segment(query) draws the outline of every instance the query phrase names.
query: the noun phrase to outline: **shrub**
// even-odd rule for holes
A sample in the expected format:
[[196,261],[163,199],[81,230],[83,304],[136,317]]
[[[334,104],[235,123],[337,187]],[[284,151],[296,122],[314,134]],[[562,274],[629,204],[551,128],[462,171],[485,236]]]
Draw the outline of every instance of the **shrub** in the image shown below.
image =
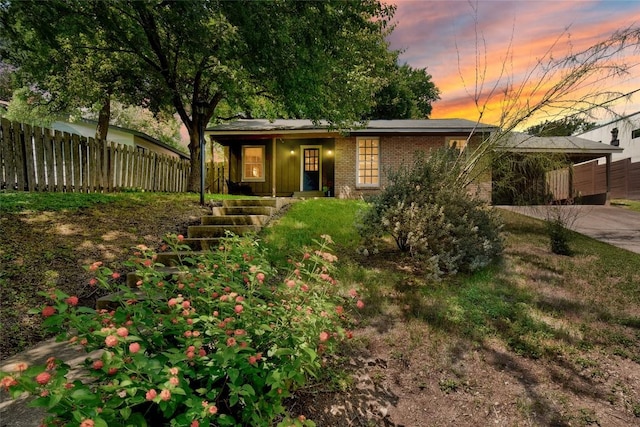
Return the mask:
[[422,153],[416,153],[412,167],[403,166],[388,174],[389,185],[378,195],[372,198],[367,209],[361,213],[358,223],[358,229],[367,246],[375,245],[377,240],[387,234],[393,237],[399,249],[425,260],[424,266],[434,277],[461,272],[472,272],[488,264],[502,253],[502,241],[500,235],[501,226],[497,215],[482,201],[470,194],[456,182],[461,166],[457,158],[457,151],[449,149],[435,150],[428,158]]
[[[52,357],[45,366],[24,367],[20,372],[2,375],[1,383],[16,397],[25,391],[38,396],[32,404],[45,407],[52,414],[44,423],[49,425],[102,426],[208,426],[271,425],[279,420],[288,425],[315,425],[303,417],[292,419],[285,415],[284,399],[322,369],[322,357],[333,350],[338,342],[350,334],[343,327],[346,315],[341,305],[357,299],[357,290],[342,295],[331,275],[335,258],[327,249],[330,238],[325,235],[317,250],[305,252],[300,262],[292,263],[286,274],[280,275],[266,263],[265,252],[257,243],[247,238],[228,237],[219,248],[207,255],[185,259],[180,272],[169,277],[157,270],[154,253],[142,245],[130,262],[137,267],[138,282],[134,290],[118,282],[119,275],[98,262],[87,268],[96,274],[91,283],[119,293],[114,309],[100,311],[76,306],[77,298],[57,291],[49,296],[51,303],[36,311],[46,318],[45,326],[59,333],[59,338],[83,347],[86,352],[101,350],[100,357],[85,360],[88,379],[72,381],[66,378],[70,367]],[[181,248],[175,238],[170,245]]]

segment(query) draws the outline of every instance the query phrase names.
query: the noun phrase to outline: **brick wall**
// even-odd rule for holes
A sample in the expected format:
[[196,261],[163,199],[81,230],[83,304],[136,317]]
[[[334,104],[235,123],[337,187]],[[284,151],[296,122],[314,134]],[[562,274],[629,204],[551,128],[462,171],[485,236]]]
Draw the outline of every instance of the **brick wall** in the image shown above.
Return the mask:
[[[385,170],[390,168],[395,169],[404,163],[410,164],[416,151],[428,152],[430,149],[444,147],[446,137],[442,135],[399,135],[385,136],[379,136],[380,146],[381,188],[385,186],[387,182]],[[357,197],[378,192],[381,189],[358,188],[356,184],[356,136],[341,138],[336,138],[335,143],[336,154],[335,159],[335,186],[336,196],[343,198]]]

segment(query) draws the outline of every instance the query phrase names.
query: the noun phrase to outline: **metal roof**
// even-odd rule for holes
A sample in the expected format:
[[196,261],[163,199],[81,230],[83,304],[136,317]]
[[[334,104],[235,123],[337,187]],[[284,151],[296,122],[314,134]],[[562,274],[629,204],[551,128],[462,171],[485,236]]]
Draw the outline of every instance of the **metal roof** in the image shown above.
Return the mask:
[[250,135],[263,134],[331,133],[346,132],[351,134],[374,133],[451,133],[461,132],[465,133],[496,130],[493,126],[462,119],[436,119],[414,120],[373,120],[365,123],[362,128],[340,129],[332,128],[328,122],[320,122],[315,124],[310,120],[277,120],[271,121],[264,119],[240,119],[235,121],[207,128],[206,133],[215,136]]
[[623,152],[623,148],[610,145],[574,136],[563,136],[539,137],[521,133],[514,133],[508,135],[497,144],[497,150],[507,152],[524,154],[529,153],[554,153],[566,155],[575,162],[579,162],[601,158],[608,154]]

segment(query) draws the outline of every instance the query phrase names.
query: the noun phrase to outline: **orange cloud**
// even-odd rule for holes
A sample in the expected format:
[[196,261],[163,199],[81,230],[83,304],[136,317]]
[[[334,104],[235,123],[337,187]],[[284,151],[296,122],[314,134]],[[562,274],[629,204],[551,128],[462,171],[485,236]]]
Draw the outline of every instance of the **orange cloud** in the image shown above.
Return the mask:
[[[563,58],[569,54],[585,50],[619,30],[634,25],[633,17],[640,16],[640,2],[583,2],[561,1],[551,2],[479,1],[475,12],[468,2],[444,1],[417,2],[413,1],[397,1],[396,29],[389,39],[392,48],[405,49],[400,58],[413,67],[426,68],[441,92],[441,100],[433,104],[433,118],[455,117],[478,119],[479,107],[485,112],[482,120],[487,123],[498,124],[505,107],[500,96],[487,97],[491,88],[521,88],[522,101],[537,102],[553,81],[546,82],[540,74],[543,69],[537,61]],[[598,81],[580,86],[581,90],[572,94],[576,98],[582,97],[590,90],[626,93],[640,87],[640,78],[634,79],[634,73],[616,80]],[[620,59],[630,64],[640,64],[637,52]],[[620,108],[640,110],[640,104],[631,101]],[[480,93],[481,106],[474,105],[475,93]],[[543,88],[533,89],[540,81],[545,83]],[[561,79],[560,73],[553,78]],[[631,69],[638,76],[638,70]]]

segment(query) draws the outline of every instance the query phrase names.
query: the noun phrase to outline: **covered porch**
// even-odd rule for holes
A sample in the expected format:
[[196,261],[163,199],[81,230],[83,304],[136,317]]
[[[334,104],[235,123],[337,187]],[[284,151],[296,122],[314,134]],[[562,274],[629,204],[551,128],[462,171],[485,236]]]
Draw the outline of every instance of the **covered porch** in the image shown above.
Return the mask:
[[261,128],[259,133],[248,124],[246,129],[237,129],[237,122],[233,131],[222,130],[224,125],[207,131],[207,137],[223,146],[227,175],[225,179],[230,194],[240,194],[279,197],[303,196],[310,197],[335,195],[335,139],[338,135],[325,129],[310,128],[302,130],[299,125],[289,129],[280,125],[266,130],[264,122],[260,122]]

